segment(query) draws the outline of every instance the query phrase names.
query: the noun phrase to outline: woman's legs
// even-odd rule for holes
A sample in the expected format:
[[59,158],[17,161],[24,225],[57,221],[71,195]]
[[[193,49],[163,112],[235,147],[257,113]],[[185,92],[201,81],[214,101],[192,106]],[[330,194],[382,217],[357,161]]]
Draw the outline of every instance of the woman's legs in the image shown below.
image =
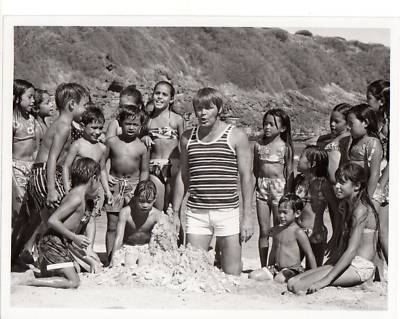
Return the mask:
[[156,176],[152,174],[150,174],[150,180],[155,184],[157,191],[156,201],[154,204],[154,206],[158,209],[163,211],[164,210],[165,194],[166,191],[165,186],[161,180]]
[[385,205],[387,206],[381,206],[378,212],[379,214],[379,222],[380,226],[379,231],[379,240],[386,263],[388,263],[388,251],[389,223],[389,205]]

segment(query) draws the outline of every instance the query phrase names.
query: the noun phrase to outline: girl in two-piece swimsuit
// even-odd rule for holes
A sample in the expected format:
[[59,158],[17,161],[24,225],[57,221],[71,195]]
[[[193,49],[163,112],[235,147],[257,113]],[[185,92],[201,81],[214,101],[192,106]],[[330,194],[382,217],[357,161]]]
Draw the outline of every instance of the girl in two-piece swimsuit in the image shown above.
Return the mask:
[[[183,131],[183,118],[178,114],[171,110],[174,100],[175,90],[171,83],[164,81],[160,81],[155,85],[152,96],[153,104],[153,108],[147,126],[148,133],[154,143],[151,146],[149,171],[150,173],[150,178],[155,184],[157,188],[157,198],[154,206],[159,209],[165,211],[170,203],[172,203],[172,189],[176,187],[183,193],[183,184],[180,178],[178,178],[180,153],[179,150],[179,139]],[[174,210],[178,210],[178,207],[173,207]]]
[[338,246],[324,266],[309,270],[297,276],[290,279],[287,286],[288,290],[297,293],[304,291],[310,293],[314,292],[327,286],[339,286],[348,287],[358,285],[373,278],[375,267],[373,261],[377,248],[379,221],[377,213],[367,191],[367,176],[365,170],[359,165],[352,163],[347,163],[339,168],[336,174],[337,183],[335,189],[336,195],[340,202],[340,209],[343,211],[342,230]]
[[261,267],[267,266],[267,261],[269,246],[268,231],[271,226],[271,212],[276,226],[278,219],[278,204],[286,189],[289,189],[293,178],[292,168],[293,162],[293,149],[291,137],[291,131],[290,120],[287,114],[281,109],[271,109],[264,114],[263,122],[264,136],[255,144],[254,151],[254,174],[256,178],[256,183],[255,187],[256,191],[257,211],[258,221],[260,229],[259,242],[258,241]]

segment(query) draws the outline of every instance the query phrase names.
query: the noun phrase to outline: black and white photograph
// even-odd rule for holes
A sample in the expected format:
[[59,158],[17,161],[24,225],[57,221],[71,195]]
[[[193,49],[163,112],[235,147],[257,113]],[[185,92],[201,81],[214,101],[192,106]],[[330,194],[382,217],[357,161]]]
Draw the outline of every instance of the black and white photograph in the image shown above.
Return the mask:
[[12,64],[3,67],[3,104],[8,110],[2,112],[2,292],[8,311],[29,309],[74,310],[80,309],[247,310],[294,311],[322,310],[327,311],[386,312],[391,308],[389,291],[399,274],[389,269],[389,249],[399,249],[393,245],[392,206],[389,191],[390,126],[393,68],[393,41],[396,23],[351,18],[307,24],[307,19],[240,19],[218,18],[186,20],[133,17],[120,19],[121,23],[110,17],[87,18],[65,17],[47,19],[12,17],[6,22],[4,54]]

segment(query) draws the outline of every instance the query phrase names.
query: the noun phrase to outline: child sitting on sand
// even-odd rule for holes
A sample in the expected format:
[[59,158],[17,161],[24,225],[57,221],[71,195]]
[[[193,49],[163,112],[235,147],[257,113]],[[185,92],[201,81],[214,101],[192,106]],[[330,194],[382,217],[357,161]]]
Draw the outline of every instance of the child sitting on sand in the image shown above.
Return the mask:
[[269,231],[267,235],[273,237],[272,247],[268,263],[269,266],[254,271],[250,273],[249,278],[259,280],[265,280],[274,278],[274,280],[281,283],[286,282],[290,278],[304,272],[304,269],[301,264],[302,252],[306,257],[310,268],[316,268],[316,262],[308,237],[302,228],[297,224],[296,219],[300,217],[304,205],[301,199],[296,195],[289,193],[280,198],[278,209],[279,225],[272,227]]
[[287,288],[290,291],[297,293],[302,291],[312,293],[327,286],[341,286],[348,287],[358,285],[372,278],[374,274],[375,268],[373,261],[376,252],[378,237],[379,222],[377,213],[367,191],[368,187],[367,185],[368,177],[364,168],[357,164],[352,163],[348,163],[338,169],[336,176],[337,181],[336,188],[336,195],[340,201],[340,208],[344,216],[342,232],[336,251],[331,254],[331,258],[324,266],[312,269],[289,280]]
[[[93,199],[97,196],[99,185],[100,168],[99,164],[89,158],[80,158],[75,161],[71,170],[72,189],[64,198],[61,204],[51,216],[48,221],[49,228],[40,240],[38,245],[39,257],[38,262],[40,269],[40,275],[27,281],[26,285],[60,288],[78,288],[80,280],[74,264],[76,252],[80,249],[84,249],[90,244],[90,240],[82,234],[91,216],[87,209],[88,200]],[[89,264],[95,267],[95,262],[88,257],[85,261]]]
[[128,204],[133,196],[136,187],[140,180],[148,180],[149,174],[149,152],[145,145],[138,137],[140,130],[143,125],[145,118],[144,112],[133,106],[124,106],[121,110],[118,117],[118,121],[123,133],[119,135],[110,137],[106,140],[107,152],[106,158],[110,158],[109,185],[112,196],[112,204],[106,204],[105,208],[107,215],[106,250],[109,257],[114,243],[116,228],[118,220],[118,215],[122,208]]
[[155,224],[166,218],[162,211],[159,210],[153,206],[156,200],[156,186],[151,180],[140,181],[135,190],[134,196],[126,207],[122,209],[119,215],[116,234],[111,256],[111,261],[116,253],[121,247],[124,244],[132,246],[148,244],[150,242],[151,232]]

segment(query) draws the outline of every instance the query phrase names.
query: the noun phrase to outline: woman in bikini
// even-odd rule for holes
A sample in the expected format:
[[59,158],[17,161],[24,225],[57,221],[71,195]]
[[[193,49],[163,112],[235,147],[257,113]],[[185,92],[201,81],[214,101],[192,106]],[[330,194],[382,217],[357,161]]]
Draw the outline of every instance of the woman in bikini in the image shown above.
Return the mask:
[[183,123],[183,118],[178,114],[171,110],[174,100],[175,90],[171,83],[164,81],[160,81],[155,85],[152,96],[154,107],[147,125],[149,135],[153,141],[151,148],[149,173],[150,171],[150,178],[156,186],[157,190],[157,197],[154,206],[159,209],[166,211],[168,206],[172,201],[172,189],[177,186],[183,194],[183,185],[181,181],[178,177],[180,152],[179,151],[179,140],[184,128]]

